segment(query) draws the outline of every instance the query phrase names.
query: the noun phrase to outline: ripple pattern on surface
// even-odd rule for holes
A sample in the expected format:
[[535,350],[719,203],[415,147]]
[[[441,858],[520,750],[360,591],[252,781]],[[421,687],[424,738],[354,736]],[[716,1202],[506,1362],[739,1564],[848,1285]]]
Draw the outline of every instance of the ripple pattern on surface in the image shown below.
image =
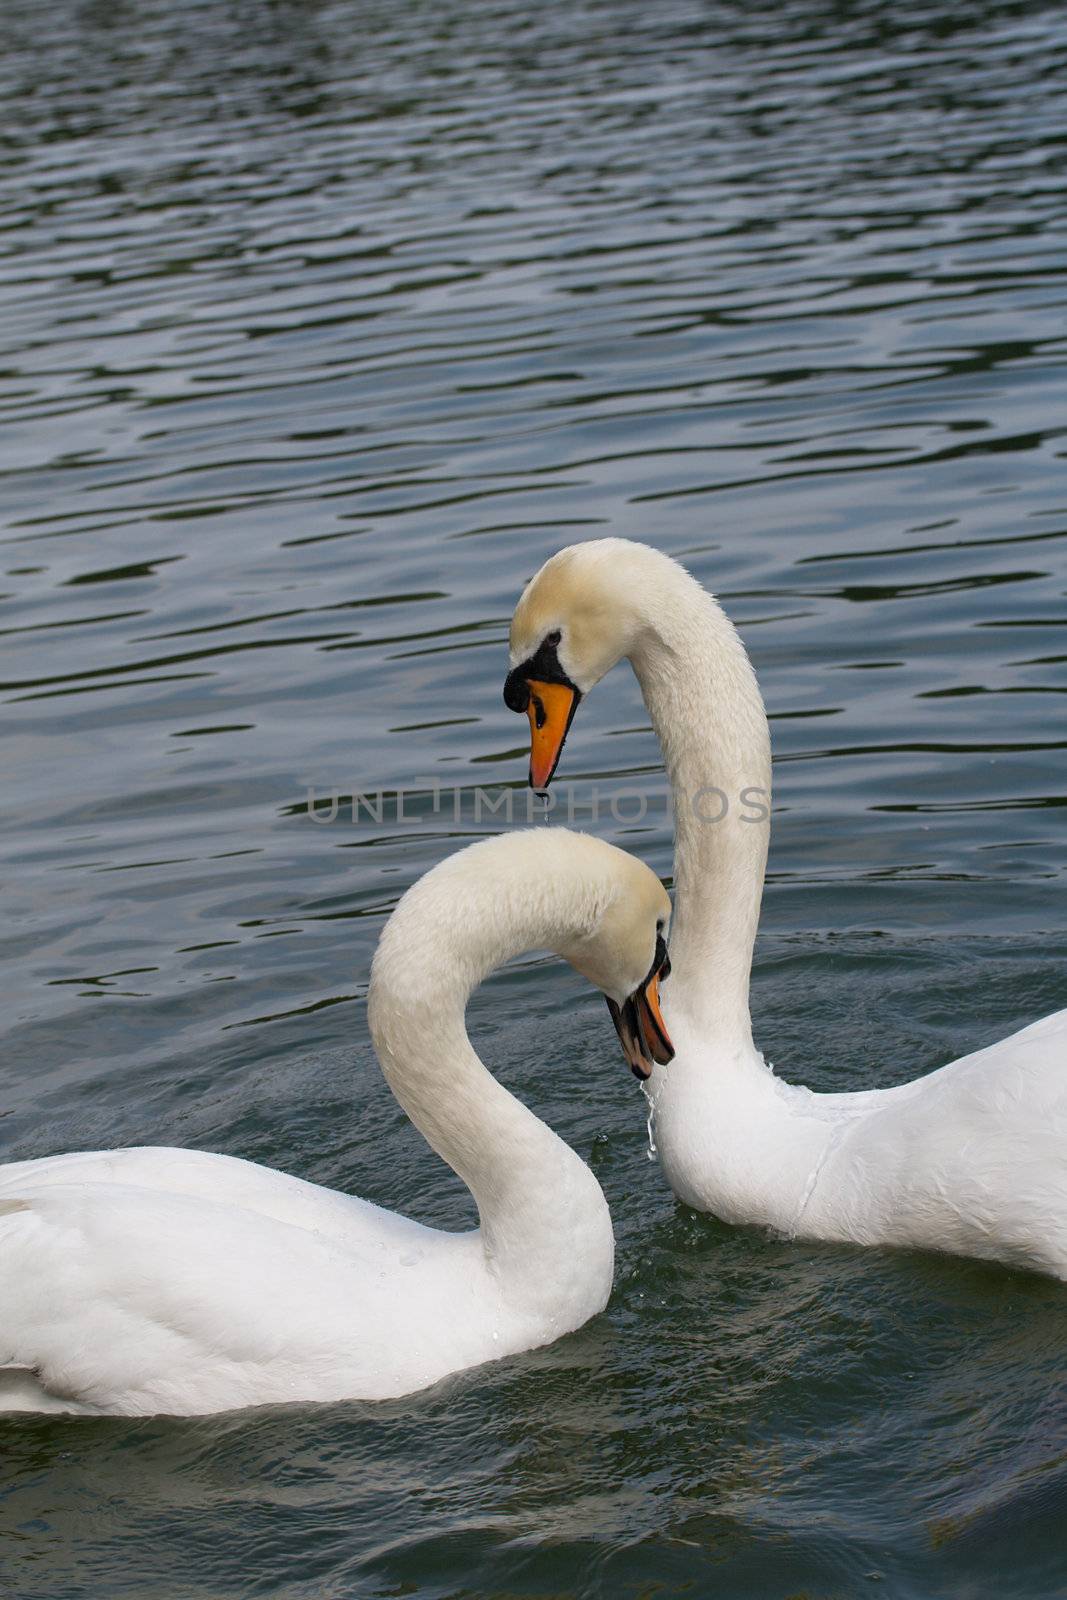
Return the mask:
[[[103,1143],[195,1143],[267,1160],[458,1227],[470,1207],[406,1127],[375,1072],[360,1004],[376,932],[399,892],[456,844],[502,824],[477,795],[527,816],[521,729],[500,703],[507,620],[521,584],[559,544],[609,531],[656,542],[719,593],[752,650],[773,722],[777,811],[755,987],[760,1039],[786,1075],[829,1089],[898,1081],[1064,1003],[1065,388],[1067,31],[1060,8],[1005,0],[663,5],[251,0],[44,1],[0,17],[0,700],[7,741],[2,852],[7,973],[0,1158]],[[1060,1581],[1062,1294],[1054,1287],[964,1264],[785,1246],[678,1213],[642,1153],[642,1110],[607,1068],[600,1006],[536,959],[490,983],[471,1011],[486,1057],[598,1167],[619,1226],[619,1283],[609,1314],[571,1341],[399,1406],[170,1424],[5,1427],[8,1589],[21,1597],[611,1594],[853,1595],[878,1576],[892,1596],[960,1595],[1047,1596]],[[598,786],[598,828],[669,872],[670,834],[657,751],[634,683],[620,671],[601,686],[567,743],[577,822]],[[350,798],[332,824],[310,814],[334,792]]]

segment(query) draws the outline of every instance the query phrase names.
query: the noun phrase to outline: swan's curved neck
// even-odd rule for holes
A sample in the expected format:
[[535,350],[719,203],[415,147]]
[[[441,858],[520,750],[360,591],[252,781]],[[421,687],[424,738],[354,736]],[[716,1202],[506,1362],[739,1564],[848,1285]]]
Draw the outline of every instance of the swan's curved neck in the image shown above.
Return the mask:
[[[597,922],[603,907],[602,886],[579,882],[547,861],[548,829],[529,850],[525,870],[516,872],[513,852],[506,875],[500,872],[491,852],[461,852],[418,883],[402,901],[383,934],[374,961],[368,1007],[372,1035],[386,1080],[417,1129],[471,1190],[478,1207],[487,1263],[512,1289],[543,1297],[547,1287],[568,1277],[577,1262],[597,1284],[612,1271],[613,1238],[607,1206],[597,1180],[573,1150],[495,1080],[472,1049],[463,1018],[468,997],[488,973],[513,956],[532,949],[565,947]],[[539,1043],[531,1027],[530,1048],[536,1056]]]
[[672,564],[659,566],[649,591],[648,622],[630,654],[670,777],[675,817],[675,911],[671,940],[673,1007],[682,1006],[687,1019],[718,1045],[751,1049],[749,978],[763,884],[769,833],[771,774],[769,731],[758,684],[740,638],[717,602],[691,576]]

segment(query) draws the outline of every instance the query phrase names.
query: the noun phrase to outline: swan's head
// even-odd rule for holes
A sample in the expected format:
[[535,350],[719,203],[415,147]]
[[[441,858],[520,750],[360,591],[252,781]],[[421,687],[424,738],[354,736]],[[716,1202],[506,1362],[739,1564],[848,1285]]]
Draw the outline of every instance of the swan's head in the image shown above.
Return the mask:
[[595,841],[597,848],[612,852],[613,890],[592,929],[560,946],[559,953],[604,994],[627,1061],[637,1078],[648,1079],[655,1063],[665,1065],[675,1053],[660,1010],[659,985],[670,973],[667,939],[672,903],[659,879],[643,862],[614,847]]
[[625,655],[630,654],[647,622],[648,600],[639,570],[650,556],[655,564],[666,559],[644,546],[618,539],[604,539],[570,546],[551,557],[528,584],[515,610],[510,633],[510,671],[504,689],[504,700],[511,710],[529,714],[531,733],[530,784],[539,791],[548,787],[580,700]]
[[659,985],[670,971],[666,944],[672,904],[660,880],[645,863],[606,841],[559,826],[502,833],[479,841],[445,858],[406,891],[382,932],[372,966],[367,1006],[375,1045],[388,1077],[389,1063],[439,1037],[443,1007],[461,1022],[468,995],[501,961],[531,949],[552,949],[605,995],[629,1065],[640,1079],[650,1076],[653,1062],[666,1064],[674,1053],[660,1010]]

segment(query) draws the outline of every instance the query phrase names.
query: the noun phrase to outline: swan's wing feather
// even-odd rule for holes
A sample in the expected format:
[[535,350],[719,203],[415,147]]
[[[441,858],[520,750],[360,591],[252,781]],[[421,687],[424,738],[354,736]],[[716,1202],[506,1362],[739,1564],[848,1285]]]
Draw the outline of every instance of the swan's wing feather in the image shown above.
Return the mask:
[[1041,1019],[1006,1038],[960,1058],[915,1084],[930,1110],[938,1107],[967,1116],[987,1118],[993,1115],[1002,1129],[1016,1128],[1038,1140],[1060,1137],[1067,1131],[1067,1009]]
[[440,1333],[439,1304],[461,1266],[454,1252],[469,1247],[470,1235],[455,1237],[416,1227],[395,1231],[390,1213],[379,1213],[386,1226],[340,1245],[334,1238],[218,1201],[118,1184],[52,1184],[0,1198],[0,1365],[30,1369],[50,1396],[94,1410],[192,1412],[274,1401],[398,1393],[441,1375],[429,1370]]
[[824,1171],[821,1192],[826,1228],[845,1218],[844,1236],[868,1242],[909,1243],[1008,1261],[1067,1277],[1067,1012],[1060,1012],[872,1101],[870,1115],[850,1125]]
[[226,1204],[351,1244],[361,1240],[374,1247],[387,1241],[414,1246],[437,1237],[436,1231],[360,1198],[327,1189],[294,1176],[235,1157],[196,1150],[162,1147],[135,1147],[124,1149],[70,1153],[0,1166],[0,1206],[5,1195],[17,1195],[30,1187],[35,1192],[58,1186],[123,1186]]

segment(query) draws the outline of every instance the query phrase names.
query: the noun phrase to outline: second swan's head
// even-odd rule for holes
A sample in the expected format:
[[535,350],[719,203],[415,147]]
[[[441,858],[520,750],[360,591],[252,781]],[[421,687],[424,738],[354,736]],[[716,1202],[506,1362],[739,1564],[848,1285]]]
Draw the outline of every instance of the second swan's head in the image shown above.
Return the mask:
[[609,889],[596,920],[559,945],[559,953],[579,972],[604,993],[626,1060],[637,1079],[650,1078],[654,1064],[667,1065],[675,1053],[660,1009],[659,985],[670,976],[667,942],[672,903],[661,881],[642,861],[603,841],[556,828],[537,830],[537,837],[566,838],[579,846],[581,853],[600,858]]
[[628,1064],[639,1079],[650,1077],[654,1063],[667,1064],[674,1053],[660,1009],[659,984],[670,974],[667,939],[672,904],[661,882],[643,862],[602,840],[562,828],[542,828],[494,836],[454,853],[419,880],[402,898],[382,934],[374,960],[369,1001],[375,1042],[402,1054],[409,1025],[421,1028],[420,1017],[437,1021],[457,1004],[459,1018],[467,995],[494,968],[515,955],[542,947],[558,953],[605,995]]
[[530,784],[537,790],[548,788],[579,702],[622,657],[633,653],[650,618],[670,606],[670,586],[689,577],[673,560],[648,546],[615,537],[571,545],[550,558],[528,583],[516,607],[510,630],[511,667],[503,693],[510,710],[529,714],[531,735]]

